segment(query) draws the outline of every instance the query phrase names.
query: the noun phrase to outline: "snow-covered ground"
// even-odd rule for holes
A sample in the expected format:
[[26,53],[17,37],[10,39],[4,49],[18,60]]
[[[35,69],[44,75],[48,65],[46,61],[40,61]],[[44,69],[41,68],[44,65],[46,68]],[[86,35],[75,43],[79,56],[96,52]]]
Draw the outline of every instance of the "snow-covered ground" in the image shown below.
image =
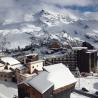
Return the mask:
[[76,85],[76,89],[82,89],[83,87],[87,89],[88,90],[90,91],[88,92],[95,93],[97,90],[98,92],[98,76],[87,76],[89,77],[85,77],[77,79],[78,80]]
[[[88,76],[90,77],[86,77],[82,78],[76,80],[78,80],[76,85],[76,89],[82,89],[80,88],[84,87],[90,91],[91,93],[95,93],[93,92],[98,91],[98,77],[92,76]],[[17,85],[13,83],[9,82],[0,81],[0,98],[13,98],[14,95],[18,95]],[[76,93],[74,91],[71,95],[71,98],[90,98]]]
[[73,92],[70,97],[73,98],[90,98],[76,93],[74,92]]
[[17,85],[15,83],[9,82],[0,81],[0,98],[13,98],[14,95],[18,95]]

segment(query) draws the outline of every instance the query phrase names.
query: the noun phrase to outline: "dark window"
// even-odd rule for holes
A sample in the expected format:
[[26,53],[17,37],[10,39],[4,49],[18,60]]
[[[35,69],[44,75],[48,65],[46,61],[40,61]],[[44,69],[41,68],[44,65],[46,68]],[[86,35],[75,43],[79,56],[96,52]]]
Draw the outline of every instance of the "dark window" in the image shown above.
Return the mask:
[[4,80],[7,81],[7,79]]
[[6,75],[3,76],[6,77]]

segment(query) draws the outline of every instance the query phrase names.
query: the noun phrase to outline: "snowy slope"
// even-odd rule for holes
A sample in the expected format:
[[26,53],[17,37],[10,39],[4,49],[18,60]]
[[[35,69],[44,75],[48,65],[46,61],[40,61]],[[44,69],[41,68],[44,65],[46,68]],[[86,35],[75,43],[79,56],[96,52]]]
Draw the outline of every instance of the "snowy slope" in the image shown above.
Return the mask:
[[[6,47],[11,49],[12,48],[17,48],[19,45],[22,49],[23,48],[27,45],[31,44],[32,41],[30,39],[31,36],[33,36],[35,40],[33,40],[34,45],[35,44],[39,44],[42,40],[42,42],[47,42],[47,41],[52,39],[56,39],[62,43],[65,43],[67,39],[73,41],[78,41],[76,40],[82,41],[80,40],[90,42],[92,44],[98,49],[98,27],[98,21],[88,18],[89,17],[85,15],[79,16],[72,13],[60,13],[42,10],[40,11],[39,11],[34,14],[32,14],[32,21],[27,21],[10,24],[11,23],[3,24],[0,27],[0,36],[1,34],[0,42],[2,42],[3,38],[6,38],[6,41],[10,43],[5,45],[7,46]],[[27,20],[29,20],[29,17],[27,17]]]

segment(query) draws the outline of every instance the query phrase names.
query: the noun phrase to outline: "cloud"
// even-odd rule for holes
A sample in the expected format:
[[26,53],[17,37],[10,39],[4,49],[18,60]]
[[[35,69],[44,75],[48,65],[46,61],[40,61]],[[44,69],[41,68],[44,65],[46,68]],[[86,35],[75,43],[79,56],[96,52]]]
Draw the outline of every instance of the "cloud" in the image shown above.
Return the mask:
[[0,0],[0,8],[7,8],[15,6],[14,5],[14,0]]
[[92,20],[97,20],[98,22],[98,12],[85,12],[84,15],[85,15],[87,19]]
[[98,4],[98,0],[41,0],[41,2],[48,3],[48,4],[52,4],[63,5],[63,6],[68,5],[66,6],[71,5],[85,6],[91,5]]
[[39,7],[40,5],[38,1],[40,0],[0,0],[0,24],[5,23],[3,24],[7,23],[20,22],[24,21],[25,14],[26,16],[27,14],[32,12],[32,14],[34,10],[35,11],[38,9],[35,7]]
[[[33,13],[42,9],[51,10],[57,11],[61,12],[59,11],[63,11],[67,12],[66,11],[65,7],[68,6],[74,6],[72,5],[85,7],[88,6],[93,6],[98,5],[98,0],[0,0],[0,24],[5,23],[21,22],[23,21],[30,20],[25,18],[28,16],[29,18],[29,16],[31,17]],[[66,10],[73,12],[73,10],[76,14],[77,13],[79,12],[74,9],[70,9],[70,8]],[[81,10],[80,8],[79,10]]]

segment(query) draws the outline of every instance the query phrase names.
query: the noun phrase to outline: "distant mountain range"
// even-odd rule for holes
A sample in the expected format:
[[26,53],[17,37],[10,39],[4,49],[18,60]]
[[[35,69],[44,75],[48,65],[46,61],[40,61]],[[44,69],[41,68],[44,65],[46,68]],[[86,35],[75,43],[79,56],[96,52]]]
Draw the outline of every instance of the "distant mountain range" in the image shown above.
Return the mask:
[[[11,49],[17,48],[19,45],[22,49],[23,48],[28,45],[32,43],[33,44],[37,44],[38,46],[40,42],[46,43],[45,42],[49,41],[47,40],[55,39],[62,43],[63,44],[68,43],[67,40],[72,41],[86,41],[90,43],[96,47],[98,50],[98,20],[89,18],[85,15],[76,15],[73,13],[59,13],[51,11],[42,10],[40,11],[39,11],[34,14],[32,14],[32,20],[28,21],[13,23],[6,22],[1,25],[0,26],[0,40],[1,44],[6,38],[6,42],[9,42],[7,43],[6,43],[5,47]],[[29,17],[27,17],[27,20],[29,20]]]

